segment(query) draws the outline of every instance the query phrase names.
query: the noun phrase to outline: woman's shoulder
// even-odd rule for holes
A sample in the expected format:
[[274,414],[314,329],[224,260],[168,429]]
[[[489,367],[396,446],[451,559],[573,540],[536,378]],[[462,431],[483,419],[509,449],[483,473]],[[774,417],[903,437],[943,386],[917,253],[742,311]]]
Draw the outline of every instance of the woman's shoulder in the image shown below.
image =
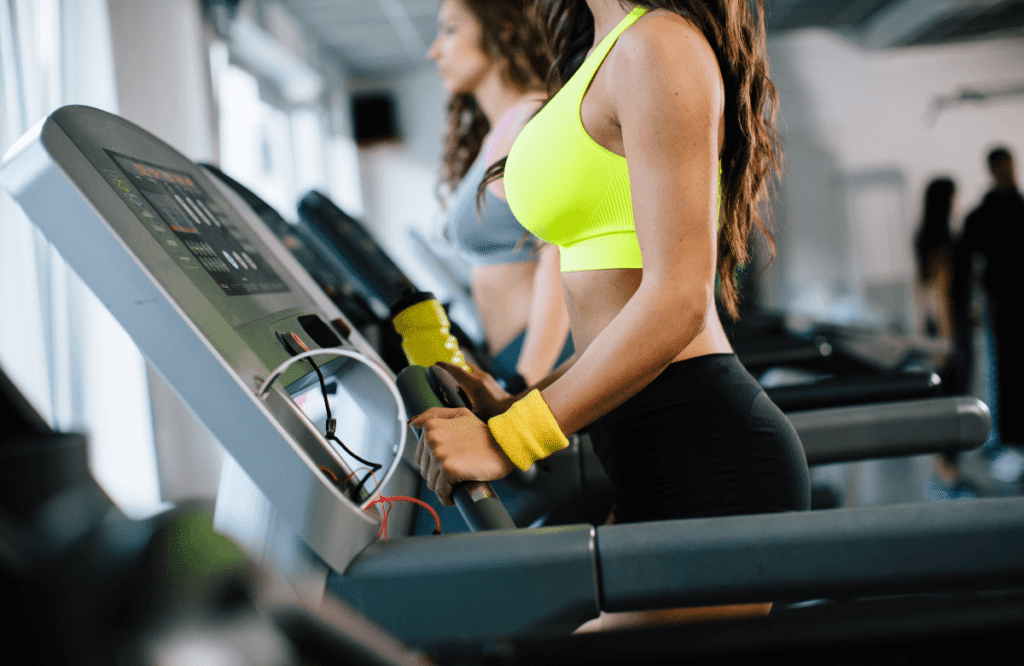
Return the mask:
[[669,10],[655,9],[642,16],[633,26],[623,32],[609,55],[612,84],[622,102],[627,103],[646,88],[656,87],[662,93],[694,95],[697,99],[718,98],[723,89],[722,75],[715,52],[704,34],[690,19]]
[[657,25],[661,29],[673,24],[681,26],[688,26],[699,32],[694,23],[684,14],[667,9],[656,8],[648,11],[636,21],[635,26],[645,26],[649,27]]
[[708,64],[718,69],[715,53],[706,37],[697,25],[687,17],[666,9],[653,9],[637,20],[635,24],[621,34],[617,41],[619,48],[613,49],[612,54],[615,60],[640,61],[653,67],[664,66],[676,66],[680,64]]

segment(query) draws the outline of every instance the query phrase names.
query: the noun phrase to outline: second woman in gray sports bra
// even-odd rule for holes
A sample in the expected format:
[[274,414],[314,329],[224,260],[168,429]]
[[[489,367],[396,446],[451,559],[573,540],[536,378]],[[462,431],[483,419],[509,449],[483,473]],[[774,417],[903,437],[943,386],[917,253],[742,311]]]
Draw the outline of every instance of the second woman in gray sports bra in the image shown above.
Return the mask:
[[454,191],[447,200],[447,235],[473,266],[472,292],[483,321],[488,346],[494,358],[494,376],[509,382],[518,374],[528,384],[538,381],[573,352],[559,273],[558,250],[528,235],[507,206],[501,179],[480,190],[487,168],[505,157],[518,134],[545,99],[543,80],[551,63],[534,20],[527,15],[529,4],[516,0],[443,0],[439,6],[438,37],[428,50],[450,95],[442,182]]

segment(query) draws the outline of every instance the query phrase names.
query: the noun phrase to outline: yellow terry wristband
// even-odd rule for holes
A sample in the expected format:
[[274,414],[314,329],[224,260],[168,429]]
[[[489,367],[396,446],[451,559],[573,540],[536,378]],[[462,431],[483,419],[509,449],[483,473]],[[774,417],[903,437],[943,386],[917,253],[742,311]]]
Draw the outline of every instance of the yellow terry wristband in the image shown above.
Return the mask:
[[495,439],[516,466],[525,471],[537,460],[548,456],[568,446],[568,440],[563,434],[555,419],[539,391],[535,389],[526,396],[515,403],[504,413],[488,420],[488,426]]

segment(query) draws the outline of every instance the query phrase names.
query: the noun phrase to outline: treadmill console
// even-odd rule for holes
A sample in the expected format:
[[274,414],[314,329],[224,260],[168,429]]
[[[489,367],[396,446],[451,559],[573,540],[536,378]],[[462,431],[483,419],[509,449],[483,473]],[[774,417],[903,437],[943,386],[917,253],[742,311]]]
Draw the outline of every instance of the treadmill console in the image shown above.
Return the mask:
[[[411,468],[398,465],[409,430],[391,372],[276,238],[235,193],[165,143],[120,117],[89,107],[69,106],[55,111],[15,144],[5,157],[0,179],[28,216],[117,319],[149,361],[213,433],[286,524],[337,572],[378,535],[379,520],[359,508],[390,483],[389,492],[409,493],[416,480]],[[327,410],[337,422],[335,433],[342,446],[325,438]],[[381,465],[371,474],[362,461]],[[314,362],[323,374],[323,382],[313,370]]]
[[109,182],[139,219],[186,272],[195,275],[195,269],[202,268],[227,295],[274,293],[287,291],[288,287],[272,269],[254,245],[192,177],[186,172],[180,172],[139,159],[107,151],[112,160],[118,165],[120,171],[104,170]]

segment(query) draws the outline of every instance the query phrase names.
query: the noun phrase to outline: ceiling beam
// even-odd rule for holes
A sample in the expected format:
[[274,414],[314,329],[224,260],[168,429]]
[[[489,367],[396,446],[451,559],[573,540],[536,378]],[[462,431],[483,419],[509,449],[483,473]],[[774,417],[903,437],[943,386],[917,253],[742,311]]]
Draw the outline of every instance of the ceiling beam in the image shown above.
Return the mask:
[[380,6],[392,25],[404,50],[413,62],[418,64],[426,59],[427,46],[416,29],[408,12],[399,0],[378,0]]
[[868,48],[883,48],[895,46],[905,43],[928,28],[949,15],[978,4],[976,0],[903,0],[879,12],[875,18],[869,21],[862,33],[861,40]]

